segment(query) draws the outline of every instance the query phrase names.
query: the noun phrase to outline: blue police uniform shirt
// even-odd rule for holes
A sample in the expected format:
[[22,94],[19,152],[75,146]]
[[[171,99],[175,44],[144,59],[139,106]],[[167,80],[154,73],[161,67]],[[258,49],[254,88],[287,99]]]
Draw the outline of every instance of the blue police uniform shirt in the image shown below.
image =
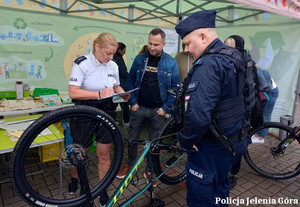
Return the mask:
[[[178,135],[178,137],[182,146],[187,149],[192,149],[193,144],[197,145],[204,136],[213,136],[208,133],[208,127],[211,123],[212,113],[220,101],[228,98],[235,97],[237,93],[237,79],[233,64],[229,59],[224,56],[215,54],[211,54],[202,56],[193,63],[193,67],[188,76],[188,87],[185,96],[185,107],[186,109],[184,117],[184,127]],[[239,121],[234,124],[223,129],[225,135],[233,135],[239,133],[242,125],[242,121]],[[217,38],[208,46],[207,50],[224,46],[224,44]]]

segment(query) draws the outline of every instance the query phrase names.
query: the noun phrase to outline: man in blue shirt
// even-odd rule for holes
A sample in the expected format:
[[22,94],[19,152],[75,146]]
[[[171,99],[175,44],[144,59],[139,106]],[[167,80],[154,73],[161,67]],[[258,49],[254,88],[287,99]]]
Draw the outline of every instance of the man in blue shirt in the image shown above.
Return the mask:
[[[176,90],[177,86],[180,82],[178,66],[175,59],[163,51],[163,47],[165,46],[165,34],[163,30],[156,28],[149,33],[148,40],[148,50],[142,54],[136,56],[129,73],[127,83],[128,91],[138,87],[140,89],[130,94],[132,95],[129,101],[131,107],[130,132],[129,139],[139,139],[144,126],[148,121],[149,125],[149,140],[151,140],[155,137],[163,122],[165,116],[174,104],[175,97],[166,91],[171,89]],[[137,157],[137,144],[129,143],[128,146],[128,165],[123,166],[116,178],[124,178]],[[147,180],[148,172],[145,171],[144,175]],[[156,184],[154,181],[154,187]]]
[[[184,83],[185,93],[184,97],[185,101],[184,124],[183,128],[178,135],[181,146],[188,150],[188,161],[186,166],[187,178],[186,182],[187,190],[187,204],[192,207],[203,206],[227,206],[222,200],[229,196],[229,191],[227,177],[233,163],[247,149],[248,139],[240,139],[239,135],[244,125],[243,120],[239,118],[233,120],[229,117],[225,125],[221,120],[219,127],[225,136],[231,138],[231,142],[236,154],[235,156],[227,150],[217,137],[211,133],[210,128],[215,116],[223,112],[222,102],[237,97],[237,74],[232,61],[223,55],[219,54],[206,54],[207,51],[225,46],[218,37],[215,28],[215,23],[216,11],[212,10],[197,12],[184,20],[176,26],[176,32],[180,35],[185,46],[185,51],[196,59]],[[244,104],[243,99],[239,105]]]

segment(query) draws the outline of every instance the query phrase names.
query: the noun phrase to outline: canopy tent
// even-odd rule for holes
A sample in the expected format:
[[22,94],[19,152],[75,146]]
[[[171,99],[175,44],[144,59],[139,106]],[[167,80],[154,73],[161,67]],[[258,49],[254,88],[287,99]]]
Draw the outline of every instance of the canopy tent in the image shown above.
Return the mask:
[[263,1],[259,0],[218,0],[214,1],[208,0],[127,0],[46,0],[17,0],[18,5],[17,6],[9,4],[10,0],[6,0],[2,6],[15,7],[23,5],[27,2],[33,3],[26,7],[20,7],[18,8],[33,10],[37,10],[45,12],[51,12],[69,15],[75,15],[103,19],[102,16],[94,13],[98,11],[103,14],[105,12],[116,19],[116,21],[144,24],[146,20],[155,19],[165,22],[164,26],[173,27],[184,16],[188,16],[196,11],[203,10],[213,9],[217,10],[217,21],[228,24],[233,24],[239,21],[256,16],[266,11],[295,18],[300,19],[299,10],[299,6],[300,4],[298,0],[288,0],[276,1],[267,0]]
[[260,0],[228,0],[228,1],[248,6],[252,8],[254,8],[266,11],[284,16],[285,16],[293,18],[300,19],[300,1],[298,0],[273,0],[275,1],[267,0],[262,1]]

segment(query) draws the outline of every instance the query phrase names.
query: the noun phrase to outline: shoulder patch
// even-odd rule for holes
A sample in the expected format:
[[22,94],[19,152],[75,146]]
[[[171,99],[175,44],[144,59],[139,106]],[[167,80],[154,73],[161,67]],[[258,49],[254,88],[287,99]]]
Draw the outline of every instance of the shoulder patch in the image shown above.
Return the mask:
[[80,56],[82,57],[77,58],[74,62],[79,65],[81,62],[87,59],[88,58],[84,56]]
[[194,83],[190,83],[188,86],[189,89],[191,89],[195,87],[197,85]]
[[204,57],[206,56],[202,57],[195,62],[195,64],[202,65],[204,60]]

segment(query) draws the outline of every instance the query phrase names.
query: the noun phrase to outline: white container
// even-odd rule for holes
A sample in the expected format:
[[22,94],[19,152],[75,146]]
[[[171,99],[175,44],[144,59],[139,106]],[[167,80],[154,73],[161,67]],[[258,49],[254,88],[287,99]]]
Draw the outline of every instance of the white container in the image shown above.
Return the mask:
[[16,98],[18,99],[22,99],[23,97],[23,82],[21,81],[16,81],[16,87],[15,85],[16,91]]

